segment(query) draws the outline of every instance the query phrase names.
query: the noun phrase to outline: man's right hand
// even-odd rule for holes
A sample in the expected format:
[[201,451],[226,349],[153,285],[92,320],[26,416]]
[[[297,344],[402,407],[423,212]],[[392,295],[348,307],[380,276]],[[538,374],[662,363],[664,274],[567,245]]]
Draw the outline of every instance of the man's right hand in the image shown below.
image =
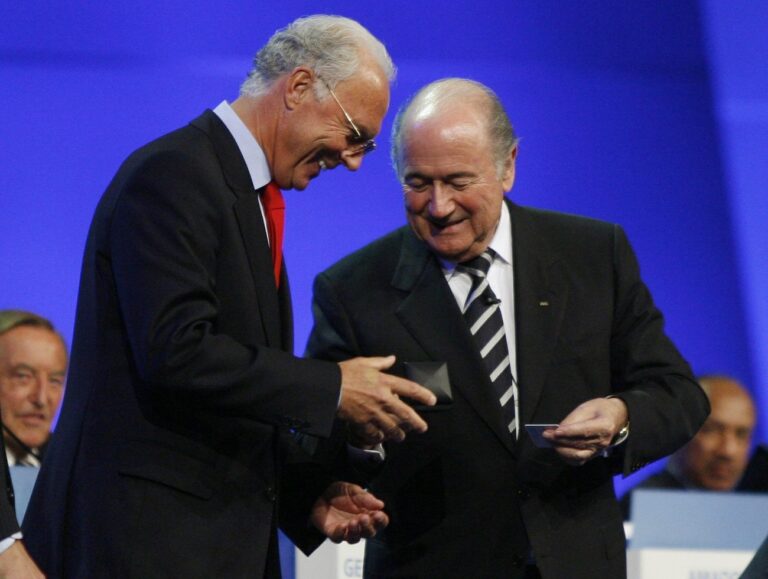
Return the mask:
[[436,403],[436,396],[425,388],[403,378],[387,374],[383,372],[395,363],[395,355],[385,357],[358,357],[339,363],[342,375],[341,400],[338,411],[338,417],[350,423],[358,439],[367,444],[375,444],[387,440],[402,441],[409,431],[423,432],[427,431],[427,424],[411,407],[402,401],[400,397],[408,398],[420,404],[431,406]]

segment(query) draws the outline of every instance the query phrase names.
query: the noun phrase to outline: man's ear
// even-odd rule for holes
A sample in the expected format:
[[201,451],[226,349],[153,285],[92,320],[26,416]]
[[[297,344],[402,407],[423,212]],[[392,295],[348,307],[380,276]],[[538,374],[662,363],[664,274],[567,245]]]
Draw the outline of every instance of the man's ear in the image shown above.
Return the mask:
[[284,99],[285,105],[288,109],[292,110],[298,106],[313,94],[313,86],[316,79],[315,73],[309,68],[305,66],[298,66],[288,76],[284,88]]
[[514,183],[515,177],[516,159],[518,152],[517,144],[510,153],[505,162],[502,177],[502,182],[505,193],[506,192],[510,191]]

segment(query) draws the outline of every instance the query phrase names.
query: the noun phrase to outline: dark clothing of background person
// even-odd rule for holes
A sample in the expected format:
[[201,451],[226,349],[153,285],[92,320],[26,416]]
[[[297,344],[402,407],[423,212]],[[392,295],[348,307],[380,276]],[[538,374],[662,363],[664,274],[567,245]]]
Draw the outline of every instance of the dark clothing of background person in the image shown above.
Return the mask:
[[[0,470],[0,540],[7,538],[19,531],[19,525],[16,518],[15,507],[15,499],[12,482],[10,476],[8,465],[5,459],[5,443],[3,437],[0,435],[0,454],[3,458],[3,466]],[[2,426],[0,422],[0,431],[2,430]]]

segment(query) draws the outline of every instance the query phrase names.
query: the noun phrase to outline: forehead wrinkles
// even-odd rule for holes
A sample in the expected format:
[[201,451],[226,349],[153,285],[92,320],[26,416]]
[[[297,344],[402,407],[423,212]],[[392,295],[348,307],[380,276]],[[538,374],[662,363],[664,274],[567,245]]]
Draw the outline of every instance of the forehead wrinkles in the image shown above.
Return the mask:
[[18,327],[0,337],[0,362],[13,365],[21,363],[34,366],[59,366],[66,367],[67,357],[66,349],[62,340],[56,333],[46,329],[31,327]]
[[485,149],[486,142],[482,137],[478,127],[467,123],[445,125],[429,122],[427,123],[418,123],[410,128],[405,136],[403,151],[403,160],[406,167],[411,167],[415,165],[425,165],[444,168],[451,165],[469,167],[475,170],[479,168],[478,162],[487,157]]

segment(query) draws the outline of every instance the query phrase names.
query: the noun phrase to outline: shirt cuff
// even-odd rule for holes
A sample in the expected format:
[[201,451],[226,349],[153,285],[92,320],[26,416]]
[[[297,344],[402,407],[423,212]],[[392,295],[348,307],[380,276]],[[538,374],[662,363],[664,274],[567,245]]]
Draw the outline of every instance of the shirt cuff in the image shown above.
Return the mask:
[[347,447],[349,459],[352,465],[358,465],[363,464],[372,465],[376,465],[384,462],[386,458],[386,453],[383,445],[379,443],[371,449],[362,449],[348,444]]
[[0,541],[0,555],[7,550],[18,540],[22,539],[22,533],[19,531]]

